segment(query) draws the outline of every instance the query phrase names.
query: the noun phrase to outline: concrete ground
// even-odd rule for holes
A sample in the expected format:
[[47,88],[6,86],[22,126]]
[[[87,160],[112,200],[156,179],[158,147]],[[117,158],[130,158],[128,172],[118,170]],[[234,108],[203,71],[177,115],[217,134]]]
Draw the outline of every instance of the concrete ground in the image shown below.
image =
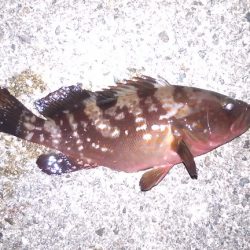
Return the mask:
[[[210,89],[245,101],[250,102],[250,2],[246,0],[195,1],[191,0],[176,1],[172,0],[102,0],[98,1],[68,0],[6,0],[0,2],[0,85],[6,87],[27,106],[34,110],[33,101],[60,87],[81,82],[84,88],[95,90],[136,73],[154,76],[160,75],[172,83]],[[48,176],[39,171],[35,163],[36,159],[45,149],[1,133],[0,140],[0,249],[6,250],[13,249],[96,249],[158,249],[250,249],[250,210],[249,206],[250,192],[250,144],[249,131],[237,139],[203,156],[196,158],[200,178],[196,181],[189,178],[182,164],[176,166],[160,185],[146,193],[140,192],[138,183],[142,173],[129,174],[116,172],[105,168],[82,171],[61,176]]]

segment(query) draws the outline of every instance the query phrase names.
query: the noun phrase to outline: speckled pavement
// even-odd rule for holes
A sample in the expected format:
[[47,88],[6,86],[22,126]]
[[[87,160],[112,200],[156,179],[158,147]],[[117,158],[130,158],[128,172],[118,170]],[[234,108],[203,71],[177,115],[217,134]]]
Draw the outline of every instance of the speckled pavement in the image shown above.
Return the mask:
[[[60,87],[82,82],[84,88],[95,90],[113,84],[115,80],[129,77],[135,74],[160,75],[171,83],[198,87],[214,90],[250,103],[250,4],[249,0],[211,1],[119,0],[86,1],[82,0],[20,0],[6,0],[0,2],[0,85],[9,88],[12,93],[28,107],[34,111],[33,101]],[[35,165],[36,157],[47,149],[25,142],[1,133],[0,140],[0,250],[23,249],[90,249],[94,250],[119,249],[153,249],[157,250],[174,249],[250,249],[250,210],[249,206],[250,192],[250,130],[237,139],[203,156],[196,158],[199,174],[199,180],[191,180],[181,164],[173,168],[167,177],[154,189],[145,193],[140,191],[138,183],[142,173],[129,174],[115,172],[103,167],[59,176],[48,176],[40,171]]]

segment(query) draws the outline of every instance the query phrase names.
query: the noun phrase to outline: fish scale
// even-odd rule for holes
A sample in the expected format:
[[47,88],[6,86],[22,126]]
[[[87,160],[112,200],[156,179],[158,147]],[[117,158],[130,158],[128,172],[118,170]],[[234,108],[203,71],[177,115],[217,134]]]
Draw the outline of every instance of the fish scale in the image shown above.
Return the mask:
[[183,162],[191,178],[197,179],[197,172],[194,157],[206,153],[238,136],[248,130],[250,126],[250,108],[248,104],[211,91],[175,85],[171,85],[162,79],[159,80],[146,76],[132,78],[107,89],[94,92],[81,89],[79,84],[62,88],[35,102],[37,110],[47,119],[39,118],[32,113],[5,89],[0,89],[0,131],[4,132],[58,151],[58,153],[42,154],[37,161],[38,167],[47,174],[61,174],[79,170],[93,168],[99,166],[105,166],[118,171],[133,172],[150,169],[142,175],[140,182],[141,190],[146,191],[159,183],[175,164]]

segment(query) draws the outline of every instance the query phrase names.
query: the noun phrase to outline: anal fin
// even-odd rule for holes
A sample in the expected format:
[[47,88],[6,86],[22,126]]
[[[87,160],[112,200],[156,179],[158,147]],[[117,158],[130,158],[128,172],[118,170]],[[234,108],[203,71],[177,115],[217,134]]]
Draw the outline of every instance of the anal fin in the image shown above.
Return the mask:
[[85,169],[95,167],[88,164],[86,164],[82,163],[84,162],[78,163],[71,158],[61,153],[52,153],[48,154],[44,154],[40,155],[36,162],[38,166],[41,170],[47,174],[52,175],[52,174],[59,175],[64,174],[62,173],[67,173],[79,170],[84,168]]
[[170,170],[172,167],[172,165],[167,165],[169,166],[162,166],[154,168],[148,171],[143,174],[140,180],[140,185],[141,191],[147,191],[149,190],[158,184],[165,176]]

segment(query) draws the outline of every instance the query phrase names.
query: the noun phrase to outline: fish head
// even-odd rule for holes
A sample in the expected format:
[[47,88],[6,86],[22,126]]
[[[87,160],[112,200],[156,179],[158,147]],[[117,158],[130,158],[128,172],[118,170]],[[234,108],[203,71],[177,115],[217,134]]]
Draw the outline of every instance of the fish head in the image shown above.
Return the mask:
[[209,138],[216,142],[216,140],[219,144],[224,142],[229,141],[245,132],[249,129],[250,125],[250,106],[248,103],[219,94],[217,94],[218,102],[213,104],[208,112],[208,116],[207,127],[210,131],[211,137]]
[[226,102],[223,103],[222,107],[230,125],[230,129],[229,133],[234,137],[238,136],[246,131],[250,128],[250,106],[249,104],[239,100],[235,100],[227,97]]
[[199,148],[201,153],[210,150],[235,138],[247,131],[250,127],[250,106],[248,103],[211,91],[206,91],[198,89],[199,90],[192,91],[192,96],[188,100],[188,104],[191,109],[190,115],[186,116],[182,123],[185,132],[184,134],[191,140],[190,144],[197,144],[196,148]]

